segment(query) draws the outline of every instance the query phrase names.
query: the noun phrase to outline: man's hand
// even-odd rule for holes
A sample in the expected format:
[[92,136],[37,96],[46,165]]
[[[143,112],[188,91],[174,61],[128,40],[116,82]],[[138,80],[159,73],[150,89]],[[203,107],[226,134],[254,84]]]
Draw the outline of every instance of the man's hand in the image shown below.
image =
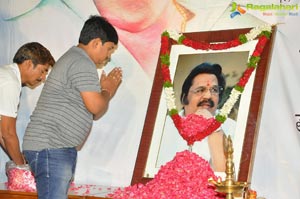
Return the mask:
[[102,72],[101,76],[100,83],[102,90],[106,91],[110,94],[110,98],[112,98],[115,94],[118,88],[122,81],[122,69],[119,67],[115,67],[107,76],[104,71]]
[[212,113],[207,110],[208,109],[202,108],[198,108],[198,109],[195,113],[195,114],[200,115],[207,119],[212,118],[213,117]]

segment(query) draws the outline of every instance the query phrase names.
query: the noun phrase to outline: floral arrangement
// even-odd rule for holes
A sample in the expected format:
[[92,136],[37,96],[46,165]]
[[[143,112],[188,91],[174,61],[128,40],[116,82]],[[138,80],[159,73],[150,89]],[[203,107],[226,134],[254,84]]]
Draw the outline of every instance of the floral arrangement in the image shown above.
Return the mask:
[[[209,43],[191,40],[182,34],[175,33],[177,32],[166,31],[162,34],[161,41],[161,50],[160,54],[161,68],[164,83],[163,85],[167,103],[168,112],[172,119],[181,136],[186,140],[188,145],[192,145],[196,141],[200,141],[220,127],[222,123],[224,123],[228,116],[232,108],[239,98],[252,73],[256,68],[260,60],[260,56],[266,44],[270,37],[272,28],[270,25],[265,25],[251,29],[249,33],[239,35],[236,39],[222,43]],[[253,53],[248,60],[247,67],[242,76],[232,90],[227,101],[224,104],[220,111],[212,120],[204,118],[201,116],[196,116],[192,114],[186,117],[181,117],[178,112],[175,102],[175,96],[169,68],[170,64],[170,51],[171,41],[190,47],[197,50],[199,49],[204,50],[223,50],[236,47],[254,39],[258,39],[255,49]],[[197,123],[197,127],[193,125]]]
[[[266,43],[270,37],[271,31],[271,26],[267,25],[255,28],[245,35],[240,35],[237,39],[224,43],[209,43],[194,41],[180,34],[166,31],[162,34],[161,43],[161,52],[160,56],[161,64],[161,68],[164,84],[164,91],[166,95],[167,106],[169,113],[175,125],[184,139],[191,145],[196,141],[200,141],[216,129],[226,120],[229,113],[243,91],[252,73],[255,69],[260,59],[260,56]],[[169,68],[170,62],[170,51],[171,39],[179,44],[189,46],[195,49],[210,50],[219,50],[231,48],[245,43],[258,37],[258,42],[252,55],[248,61],[248,66],[240,79],[231,92],[229,99],[225,103],[219,113],[213,118],[207,119],[201,116],[195,114],[191,114],[186,117],[179,116],[175,103],[175,96]],[[178,198],[183,199],[194,199],[198,198],[207,199],[216,199],[225,198],[224,194],[219,196],[214,187],[208,183],[208,179],[218,180],[208,162],[197,154],[187,150],[181,152],[177,152],[174,159],[162,166],[153,179],[146,184],[137,184],[116,190],[107,196],[116,199],[126,199],[130,198],[135,199],[174,199]]]
[[141,184],[136,184],[132,186],[126,187],[123,189],[119,188],[112,193],[107,196],[108,197],[116,199],[187,199],[219,199],[224,198],[224,195],[219,195],[215,192],[215,188],[207,182],[209,178],[218,179],[215,175],[208,162],[198,155],[188,150],[177,153],[173,160],[169,162],[161,168],[154,178],[145,185]]

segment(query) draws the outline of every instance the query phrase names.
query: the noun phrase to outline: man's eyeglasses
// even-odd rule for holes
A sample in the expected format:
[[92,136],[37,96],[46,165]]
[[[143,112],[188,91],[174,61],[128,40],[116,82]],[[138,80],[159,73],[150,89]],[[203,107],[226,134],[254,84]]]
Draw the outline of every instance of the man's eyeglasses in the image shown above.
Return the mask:
[[190,92],[191,92],[199,96],[203,96],[202,95],[206,94],[207,90],[208,91],[212,94],[210,95],[218,95],[222,90],[223,92],[223,88],[220,86],[214,86],[210,88],[204,87],[205,86],[201,86],[195,89],[190,90]]

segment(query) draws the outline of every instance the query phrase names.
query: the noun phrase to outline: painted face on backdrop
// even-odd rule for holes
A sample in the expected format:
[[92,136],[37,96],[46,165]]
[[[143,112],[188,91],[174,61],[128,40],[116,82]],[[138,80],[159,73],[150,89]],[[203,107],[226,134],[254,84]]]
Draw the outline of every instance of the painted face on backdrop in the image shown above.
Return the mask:
[[93,0],[98,10],[101,15],[106,17],[112,24],[120,29],[130,32],[139,32],[145,29],[154,24],[156,20],[160,17],[165,8],[169,2],[168,1],[152,0],[137,0],[139,1],[133,0]]
[[189,104],[185,105],[184,104],[185,115],[191,114],[192,113],[196,113],[197,110],[202,108],[206,109],[213,115],[214,115],[218,105],[219,99],[219,89],[217,77],[213,74],[198,74],[193,80],[192,86],[190,87],[187,98]]
[[180,29],[183,18],[182,14],[178,11],[174,2],[177,1],[165,0],[166,1],[157,0],[94,0],[94,3],[100,15],[108,19],[108,20],[116,29],[119,36],[119,40],[141,67],[150,77],[154,77],[159,52],[161,43],[160,42],[161,33],[167,29],[176,30]]

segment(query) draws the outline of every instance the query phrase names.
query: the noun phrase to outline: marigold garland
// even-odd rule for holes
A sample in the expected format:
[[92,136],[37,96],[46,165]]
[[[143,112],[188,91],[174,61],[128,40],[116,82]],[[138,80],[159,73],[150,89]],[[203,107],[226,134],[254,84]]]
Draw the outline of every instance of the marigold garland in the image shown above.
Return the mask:
[[[251,29],[247,34],[240,34],[237,38],[227,42],[219,43],[208,43],[200,41],[195,41],[181,34],[170,31],[165,31],[161,37],[161,50],[160,54],[161,70],[164,83],[163,85],[166,97],[168,112],[172,119],[181,136],[187,141],[188,145],[192,145],[196,141],[200,141],[221,126],[221,124],[225,122],[232,108],[242,93],[251,75],[256,68],[260,60],[260,56],[266,44],[270,37],[272,28],[269,24]],[[170,54],[171,40],[177,44],[179,44],[187,46],[197,50],[224,50],[242,45],[257,38],[258,41],[253,52],[248,61],[246,69],[232,90],[227,101],[226,101],[218,114],[214,118],[213,122],[201,123],[206,125],[206,129],[202,129],[201,135],[195,135],[195,133],[188,132],[188,127],[191,129],[196,129],[191,126],[187,127],[186,123],[188,123],[191,118],[179,116],[175,103],[175,98],[172,80],[170,74],[169,65],[170,67]]]

